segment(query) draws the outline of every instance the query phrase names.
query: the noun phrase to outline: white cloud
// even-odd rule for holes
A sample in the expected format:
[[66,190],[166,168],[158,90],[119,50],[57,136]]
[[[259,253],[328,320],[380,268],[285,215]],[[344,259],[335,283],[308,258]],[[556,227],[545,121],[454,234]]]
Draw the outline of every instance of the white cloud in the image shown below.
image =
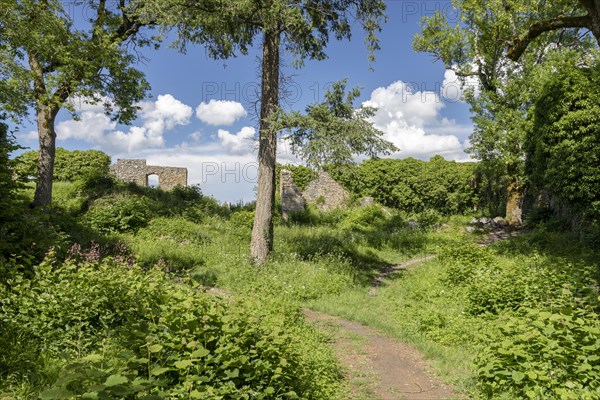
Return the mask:
[[440,110],[445,106],[438,93],[427,91],[416,91],[409,85],[401,81],[397,81],[386,87],[377,88],[372,92],[370,100],[366,101],[364,105],[374,106],[378,109],[372,120],[373,124],[384,133],[384,138],[395,144],[401,150],[392,157],[412,157],[427,159],[434,155],[439,154],[448,159],[463,160],[468,158],[464,152],[464,145],[455,134],[470,129],[440,116]]
[[253,140],[256,133],[255,128],[246,126],[235,134],[231,134],[228,130],[219,129],[217,135],[220,143],[229,153],[236,154],[240,154],[251,153],[254,146],[254,142]]
[[456,102],[460,101],[464,101],[465,90],[470,89],[474,91],[475,96],[478,96],[480,92],[479,79],[475,76],[470,76],[460,79],[453,70],[447,69],[444,74],[444,78],[441,89],[441,96],[448,101]]
[[201,121],[210,125],[219,126],[217,125],[226,126],[231,125],[239,119],[248,115],[241,102],[217,100],[212,99],[208,103],[202,102],[196,109],[196,115]]
[[192,108],[176,99],[170,94],[159,95],[156,102],[144,102],[141,104],[140,117],[144,122],[144,127],[154,132],[162,132],[166,129],[172,129],[177,125],[184,125],[188,124],[192,113]]
[[116,122],[112,121],[104,112],[103,104],[93,104],[81,98],[74,99],[76,110],[79,114],[79,119],[62,121],[56,125],[57,136],[58,140],[78,139],[92,144],[108,152],[127,152],[138,151],[148,148],[164,147],[165,142],[164,135],[165,131],[173,129],[176,125],[184,125],[188,124],[192,115],[192,109],[169,94],[158,96],[156,101],[146,101],[139,104],[141,108],[139,115],[141,126],[130,126],[127,131],[115,130]]

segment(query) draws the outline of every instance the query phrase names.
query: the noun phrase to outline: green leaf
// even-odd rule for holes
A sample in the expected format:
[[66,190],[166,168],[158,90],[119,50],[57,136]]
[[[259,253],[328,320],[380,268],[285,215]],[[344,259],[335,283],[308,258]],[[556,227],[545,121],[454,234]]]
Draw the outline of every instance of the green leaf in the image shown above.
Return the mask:
[[48,400],[63,399],[70,398],[74,396],[74,394],[68,390],[64,388],[52,388],[41,393],[40,395],[40,399],[43,400]]
[[148,349],[151,353],[155,353],[161,351],[163,348],[163,346],[159,344],[155,344],[150,346],[149,345]]
[[519,383],[525,378],[525,374],[519,371],[513,371],[512,374],[512,378],[515,383]]
[[190,360],[182,360],[174,363],[175,367],[179,369],[185,369],[189,367],[193,362]]
[[113,374],[108,377],[104,383],[105,387],[111,387],[123,384],[128,382],[128,378],[119,374]]
[[195,358],[204,357],[210,354],[210,351],[203,347],[200,347],[191,353],[191,357]]
[[154,376],[157,376],[161,375],[166,372],[171,370],[170,368],[162,367],[156,367],[151,370],[150,374]]

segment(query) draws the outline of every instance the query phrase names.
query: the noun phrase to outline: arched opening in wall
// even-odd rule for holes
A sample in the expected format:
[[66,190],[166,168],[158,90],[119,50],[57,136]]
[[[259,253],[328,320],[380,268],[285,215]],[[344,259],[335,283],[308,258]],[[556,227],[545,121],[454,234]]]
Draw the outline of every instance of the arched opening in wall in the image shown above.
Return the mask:
[[147,175],[147,186],[153,188],[158,188],[159,186],[159,176],[156,174],[151,174]]

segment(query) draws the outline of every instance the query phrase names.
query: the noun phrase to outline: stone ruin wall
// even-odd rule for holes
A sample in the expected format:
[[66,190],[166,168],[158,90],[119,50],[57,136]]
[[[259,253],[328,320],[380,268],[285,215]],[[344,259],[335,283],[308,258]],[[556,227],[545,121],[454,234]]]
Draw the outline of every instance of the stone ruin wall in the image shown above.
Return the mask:
[[306,202],[302,195],[302,193],[298,187],[294,183],[291,171],[285,169],[281,171],[280,180],[281,208],[282,214],[282,218],[287,221],[290,213],[304,211]]
[[171,190],[178,186],[186,187],[188,174],[187,168],[175,167],[170,167],[147,165],[146,160],[140,159],[118,159],[116,164],[111,165],[111,172],[119,179],[125,182],[131,182],[144,187],[148,187],[148,176],[154,174],[158,176],[158,187],[165,190]]
[[320,171],[317,178],[309,183],[303,193],[293,182],[292,172],[288,170],[281,170],[280,182],[282,215],[285,221],[290,213],[304,211],[306,203],[316,204],[317,208],[323,211],[344,207],[348,204],[350,197],[349,192],[326,172]]

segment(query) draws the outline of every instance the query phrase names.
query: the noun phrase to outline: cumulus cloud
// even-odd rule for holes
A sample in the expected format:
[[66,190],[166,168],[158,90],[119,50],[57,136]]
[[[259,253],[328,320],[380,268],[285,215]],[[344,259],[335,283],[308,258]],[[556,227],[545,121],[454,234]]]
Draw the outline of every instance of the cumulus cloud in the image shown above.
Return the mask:
[[147,148],[163,147],[165,143],[164,136],[165,131],[173,129],[175,126],[188,124],[192,115],[192,109],[169,94],[158,96],[156,101],[146,101],[139,104],[141,109],[138,116],[141,121],[141,126],[130,126],[127,131],[115,130],[117,124],[106,116],[102,104],[94,104],[84,99],[76,99],[75,108],[79,115],[78,120],[68,120],[58,123],[56,127],[58,140],[79,139],[97,146],[108,152],[126,152],[137,151]]
[[479,79],[474,76],[459,78],[453,70],[447,69],[444,74],[444,78],[441,89],[441,94],[444,99],[454,102],[460,101],[464,101],[464,95],[466,90],[469,89],[474,91],[475,96],[478,96],[480,92]]
[[246,126],[235,134],[231,134],[228,130],[219,129],[217,135],[220,143],[229,153],[236,154],[252,153],[254,143],[253,139],[256,133],[255,128]]
[[377,112],[371,120],[376,127],[384,132],[384,138],[397,146],[400,150],[394,157],[412,157],[427,159],[434,155],[439,154],[449,159],[462,160],[467,158],[464,152],[464,145],[459,139],[457,135],[449,132],[465,130],[465,128],[446,118],[441,118],[440,110],[445,106],[439,94],[431,91],[417,91],[410,85],[398,80],[386,87],[381,87],[373,90],[370,99],[363,104],[377,108]]
[[202,102],[196,109],[196,115],[201,121],[210,125],[219,126],[227,126],[231,125],[241,118],[248,114],[241,103],[233,101],[216,100],[212,99],[208,103]]

